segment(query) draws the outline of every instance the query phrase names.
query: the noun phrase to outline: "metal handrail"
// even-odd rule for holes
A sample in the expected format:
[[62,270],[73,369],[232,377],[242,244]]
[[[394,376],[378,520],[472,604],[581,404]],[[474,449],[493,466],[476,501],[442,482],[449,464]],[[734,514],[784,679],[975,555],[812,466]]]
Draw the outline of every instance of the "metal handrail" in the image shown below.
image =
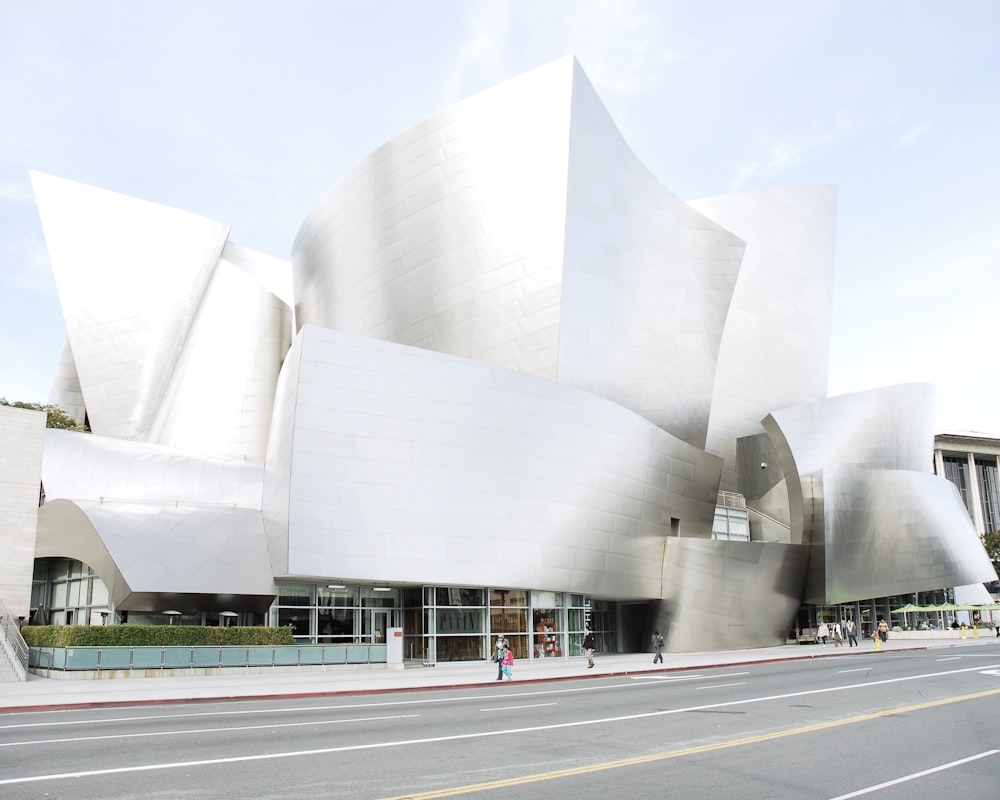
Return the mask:
[[16,661],[14,666],[20,680],[24,681],[27,673],[29,650],[21,634],[19,627],[1,599],[0,600],[0,636],[5,644],[5,650],[11,651]]

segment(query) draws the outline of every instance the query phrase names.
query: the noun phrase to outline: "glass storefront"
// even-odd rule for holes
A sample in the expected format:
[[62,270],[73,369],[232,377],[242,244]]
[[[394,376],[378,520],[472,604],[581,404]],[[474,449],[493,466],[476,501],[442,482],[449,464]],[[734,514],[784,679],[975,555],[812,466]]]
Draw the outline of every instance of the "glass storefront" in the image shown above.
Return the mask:
[[497,634],[503,634],[517,659],[555,658],[584,655],[581,647],[586,624],[593,625],[600,652],[616,652],[615,603],[593,601],[583,595],[559,592],[477,587],[407,587],[381,595],[355,587],[331,588],[305,583],[278,583],[278,599],[272,610],[272,624],[291,626],[296,637],[304,641],[378,641],[386,626],[403,627],[403,659],[428,663],[487,660],[491,656]]
[[110,600],[107,587],[90,567],[77,560],[62,558],[36,559],[33,574],[31,604],[32,610],[31,624],[100,625],[110,623]]
[[384,643],[388,627],[398,627],[398,590],[355,586],[328,586],[302,582],[277,582],[278,595],[269,615],[269,625],[290,627],[297,641],[315,643],[348,643],[355,642]]

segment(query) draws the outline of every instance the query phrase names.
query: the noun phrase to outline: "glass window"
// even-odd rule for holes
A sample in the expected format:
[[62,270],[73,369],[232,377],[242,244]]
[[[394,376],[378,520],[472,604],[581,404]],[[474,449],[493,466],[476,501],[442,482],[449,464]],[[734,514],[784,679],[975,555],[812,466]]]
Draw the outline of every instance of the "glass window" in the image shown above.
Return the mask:
[[977,458],[975,463],[980,494],[985,533],[989,533],[1000,530],[1000,487],[998,487],[998,472],[996,459],[981,459]]
[[484,594],[482,589],[472,588],[439,587],[435,592],[436,606],[484,606]]
[[91,603],[95,606],[103,606],[107,607],[109,600],[109,594],[106,586],[98,577],[92,578]]
[[720,506],[715,509],[712,538],[718,540],[727,540],[750,541],[748,517],[748,512],[744,509]]
[[485,660],[486,656],[484,645],[484,640],[482,636],[439,636],[436,641],[437,657],[438,662]]
[[490,591],[490,605],[494,607],[526,607],[528,603],[527,591],[512,589],[494,589]]
[[65,582],[70,576],[70,565],[68,560],[64,559],[57,559],[52,562],[52,571],[51,578],[53,582]]
[[309,606],[313,605],[312,597],[314,587],[309,584],[303,584],[289,583],[278,586],[278,595],[277,604],[280,606]]
[[319,642],[353,641],[355,637],[355,608],[322,608],[317,611],[317,637]]
[[460,609],[438,608],[437,613],[437,632],[440,634],[484,632],[483,625],[483,609]]
[[945,473],[945,477],[957,487],[964,503],[971,516],[972,510],[968,476],[968,460],[964,456],[960,457],[956,456],[943,456],[943,462]]
[[514,633],[527,633],[527,608],[516,609],[512,608],[490,608],[490,630],[492,634],[503,633],[508,636]]
[[278,627],[291,627],[293,635],[297,638],[304,638],[311,636],[310,626],[312,609],[298,607],[284,608],[278,607]]
[[534,658],[562,657],[563,653],[562,609],[550,608],[533,608],[532,613],[534,636]]
[[561,608],[563,605],[563,592],[539,591],[532,591],[531,596],[533,606],[539,607],[548,606],[546,607]]
[[317,589],[317,605],[321,607],[358,607],[357,594],[357,590],[353,588],[337,589],[337,590],[321,587]]

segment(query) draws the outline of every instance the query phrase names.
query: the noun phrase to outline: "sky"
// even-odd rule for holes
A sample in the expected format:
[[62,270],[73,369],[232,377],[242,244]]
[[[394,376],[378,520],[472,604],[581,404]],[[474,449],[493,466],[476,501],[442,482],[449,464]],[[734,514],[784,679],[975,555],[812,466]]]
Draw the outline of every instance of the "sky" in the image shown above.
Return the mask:
[[302,219],[329,186],[378,146],[453,103],[569,54],[574,54],[638,158],[673,192],[685,200],[740,191],[829,184],[838,186],[837,246],[829,388],[830,396],[913,380],[937,385],[937,431],[975,431],[1000,436],[1000,325],[1000,4],[994,0],[838,0],[607,0],[0,0],[0,398],[45,403],[66,335],[28,174],[31,169],[192,212],[231,226],[231,241],[287,260]]

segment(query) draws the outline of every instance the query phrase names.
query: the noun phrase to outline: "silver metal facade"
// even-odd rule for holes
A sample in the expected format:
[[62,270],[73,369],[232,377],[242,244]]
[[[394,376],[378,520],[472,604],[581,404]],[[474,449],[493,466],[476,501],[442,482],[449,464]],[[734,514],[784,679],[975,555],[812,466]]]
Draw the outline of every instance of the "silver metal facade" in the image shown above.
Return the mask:
[[994,571],[954,485],[930,472],[933,437],[934,388],[926,384],[904,384],[832,398],[772,413],[763,422],[776,448],[780,468],[789,499],[791,541],[811,548],[805,598],[808,603],[829,603],[996,579]]
[[267,287],[287,292],[290,284],[288,263],[227,245],[228,227],[195,215],[34,172],[32,180],[67,328],[67,354],[52,393],[54,401],[67,400],[68,410],[80,412],[75,402],[83,402],[93,432],[124,439],[163,444],[190,451],[262,459],[270,423],[273,386],[291,335],[291,308]]
[[812,402],[826,398],[832,311],[836,208],[837,193],[835,187],[809,187],[738,194],[692,201],[691,205],[748,242],[726,319],[715,378],[706,450],[726,459],[722,489],[735,490],[735,446],[739,438],[763,432],[760,421],[774,409]]
[[201,608],[265,610],[273,595],[273,579],[265,541],[261,509],[263,466],[242,459],[210,458],[189,455],[170,448],[69,431],[47,430],[42,465],[42,481],[49,499],[39,512],[36,557],[72,557],[87,564],[101,575],[117,608],[160,611],[175,608],[181,596],[198,594]]
[[264,488],[272,551],[281,560],[284,545],[274,541],[287,513],[287,571],[291,574],[338,575],[376,582],[548,587],[608,597],[649,599],[659,597],[665,535],[673,522],[678,535],[707,536],[711,528],[721,461],[663,432],[643,418],[601,398],[561,384],[471,360],[306,326],[288,356],[299,379],[282,387],[293,396],[279,399],[279,407],[295,404],[290,426],[276,426],[272,446],[284,470],[276,475],[270,457],[268,475],[280,489]]
[[[94,435],[48,431],[42,470],[47,495],[36,553],[76,556],[99,571],[117,599],[159,608],[172,597],[254,606],[274,590],[273,579],[376,581],[400,585],[503,586],[573,592],[604,599],[651,601],[672,650],[773,644],[783,639],[801,598],[825,602],[995,578],[967,531],[968,514],[929,472],[933,390],[907,385],[826,400],[836,192],[827,186],[683,202],[652,176],[630,150],[575,60],[570,57],[455,105],[382,146],[330,189],[302,223],[289,265],[229,242],[226,225],[37,173],[33,180],[68,330],[68,344],[52,396],[91,421]],[[718,489],[745,493],[755,542],[710,541]]]

